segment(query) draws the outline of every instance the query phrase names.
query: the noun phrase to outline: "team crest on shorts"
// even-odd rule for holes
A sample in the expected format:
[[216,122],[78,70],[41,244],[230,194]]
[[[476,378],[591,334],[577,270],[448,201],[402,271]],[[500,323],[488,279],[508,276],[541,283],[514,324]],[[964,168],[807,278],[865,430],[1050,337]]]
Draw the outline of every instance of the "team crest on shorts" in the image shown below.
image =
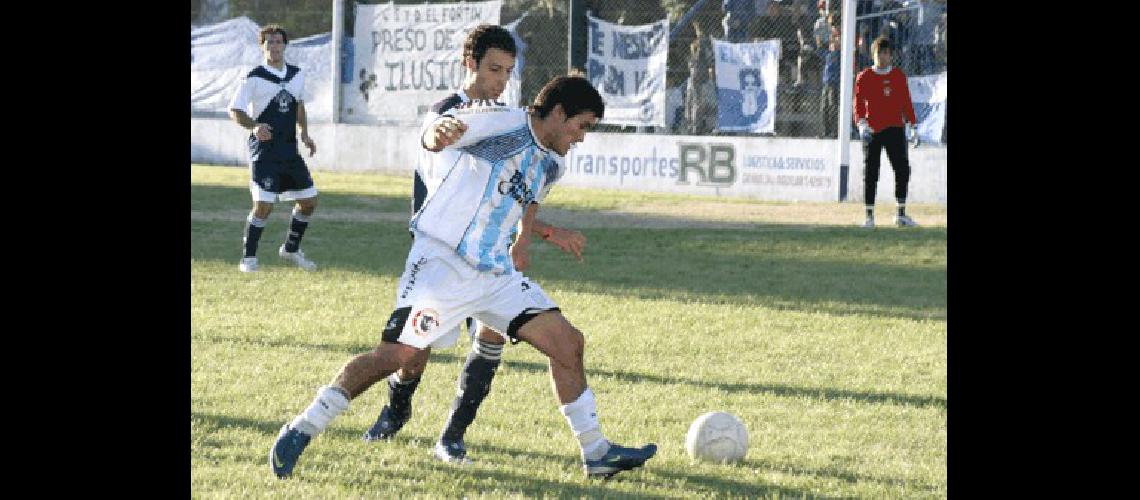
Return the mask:
[[435,328],[439,326],[439,316],[438,312],[430,308],[426,308],[416,312],[413,318],[413,328],[417,335],[426,336]]

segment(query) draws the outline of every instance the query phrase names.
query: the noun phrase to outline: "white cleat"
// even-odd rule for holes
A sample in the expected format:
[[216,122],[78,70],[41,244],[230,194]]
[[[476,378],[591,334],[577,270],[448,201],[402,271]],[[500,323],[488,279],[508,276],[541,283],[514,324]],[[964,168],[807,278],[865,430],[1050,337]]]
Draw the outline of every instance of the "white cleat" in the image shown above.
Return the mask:
[[255,272],[258,270],[258,261],[257,257],[244,257],[239,264],[239,270],[244,273]]
[[895,216],[895,224],[899,227],[916,227],[920,225],[908,216],[903,215],[901,216]]
[[864,222],[860,225],[860,227],[865,228],[874,228],[875,225],[873,217],[867,217]]
[[287,252],[283,244],[279,249],[279,256],[283,259],[290,262],[307,271],[312,271],[316,270],[316,265],[313,261],[306,259],[303,252],[300,248],[295,252]]

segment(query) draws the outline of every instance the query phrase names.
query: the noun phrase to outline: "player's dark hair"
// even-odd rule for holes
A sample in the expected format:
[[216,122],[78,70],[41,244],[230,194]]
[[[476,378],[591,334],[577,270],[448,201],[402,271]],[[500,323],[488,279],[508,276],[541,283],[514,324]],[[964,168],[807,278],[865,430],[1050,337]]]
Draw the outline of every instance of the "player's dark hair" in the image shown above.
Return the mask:
[[584,77],[577,74],[556,77],[543,86],[534,100],[533,107],[539,118],[544,118],[549,115],[555,106],[561,104],[567,119],[584,112],[593,111],[596,117],[600,120],[604,115],[605,106],[601,96],[591,83]]
[[260,45],[264,44],[266,38],[272,34],[278,34],[282,35],[283,42],[287,44],[288,42],[288,36],[284,28],[278,24],[270,24],[261,28],[258,35],[258,44]]
[[477,26],[468,34],[464,42],[463,51],[463,57],[471,56],[476,62],[477,68],[487,51],[491,48],[499,49],[517,57],[517,50],[515,42],[509,31],[497,25],[483,23]]
[[873,41],[871,47],[871,53],[877,53],[880,49],[885,49],[893,51],[892,43],[888,37],[884,36],[880,36]]

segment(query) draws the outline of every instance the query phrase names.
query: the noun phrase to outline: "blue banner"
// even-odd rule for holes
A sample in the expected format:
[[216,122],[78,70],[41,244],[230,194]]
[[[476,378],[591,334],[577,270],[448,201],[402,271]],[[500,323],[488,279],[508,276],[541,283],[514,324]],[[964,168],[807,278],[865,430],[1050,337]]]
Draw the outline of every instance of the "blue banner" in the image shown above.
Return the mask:
[[780,39],[747,43],[731,43],[713,39],[712,43],[715,60],[715,76],[717,88],[718,120],[718,131],[744,131],[756,133],[773,133],[776,104],[776,88],[778,77],[778,60],[780,53]]
[[907,82],[917,121],[916,131],[922,144],[941,144],[942,135],[945,125],[945,111],[947,91],[947,71],[938,74],[914,77],[908,76]]

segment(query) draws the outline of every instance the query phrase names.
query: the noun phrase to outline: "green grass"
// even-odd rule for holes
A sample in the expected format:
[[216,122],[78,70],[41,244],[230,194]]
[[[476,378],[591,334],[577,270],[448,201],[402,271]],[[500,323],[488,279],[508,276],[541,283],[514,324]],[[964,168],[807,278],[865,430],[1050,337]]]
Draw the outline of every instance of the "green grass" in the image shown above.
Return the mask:
[[[261,272],[249,275],[237,272],[243,222],[250,205],[246,168],[191,166],[191,309],[192,319],[191,484],[193,497],[384,498],[427,497],[836,498],[937,498],[946,497],[946,227],[856,229],[849,223],[861,218],[861,204],[766,202],[555,187],[541,214],[580,230],[588,237],[585,264],[542,243],[534,245],[529,272],[587,337],[586,364],[605,435],[622,444],[659,443],[659,454],[644,467],[602,483],[583,478],[576,443],[552,396],[545,358],[527,344],[507,345],[494,386],[465,438],[474,464],[457,468],[430,458],[430,449],[446,418],[467,348],[435,350],[415,398],[413,418],[392,443],[365,443],[359,438],[388,399],[382,383],[365,392],[308,447],[290,481],[276,480],[267,466],[267,452],[280,426],[301,411],[353,355],[373,348],[393,306],[395,287],[411,242],[406,229],[410,177],[314,172],[321,198],[302,246],[321,269],[313,274],[283,265],[275,255],[287,228],[289,205],[278,203],[260,243]],[[744,461],[733,466],[690,462],[683,447],[688,426],[699,414],[716,410],[732,412],[747,424],[751,445]],[[665,227],[647,228],[612,222],[623,215],[639,221],[647,206],[656,214],[672,206]],[[945,220],[945,206],[915,205],[908,210],[919,220]],[[718,214],[757,213],[750,224],[718,227]],[[836,224],[788,222],[788,211],[818,214]],[[777,224],[764,218],[775,211],[784,214]],[[686,208],[700,205],[699,215],[686,215]]]

